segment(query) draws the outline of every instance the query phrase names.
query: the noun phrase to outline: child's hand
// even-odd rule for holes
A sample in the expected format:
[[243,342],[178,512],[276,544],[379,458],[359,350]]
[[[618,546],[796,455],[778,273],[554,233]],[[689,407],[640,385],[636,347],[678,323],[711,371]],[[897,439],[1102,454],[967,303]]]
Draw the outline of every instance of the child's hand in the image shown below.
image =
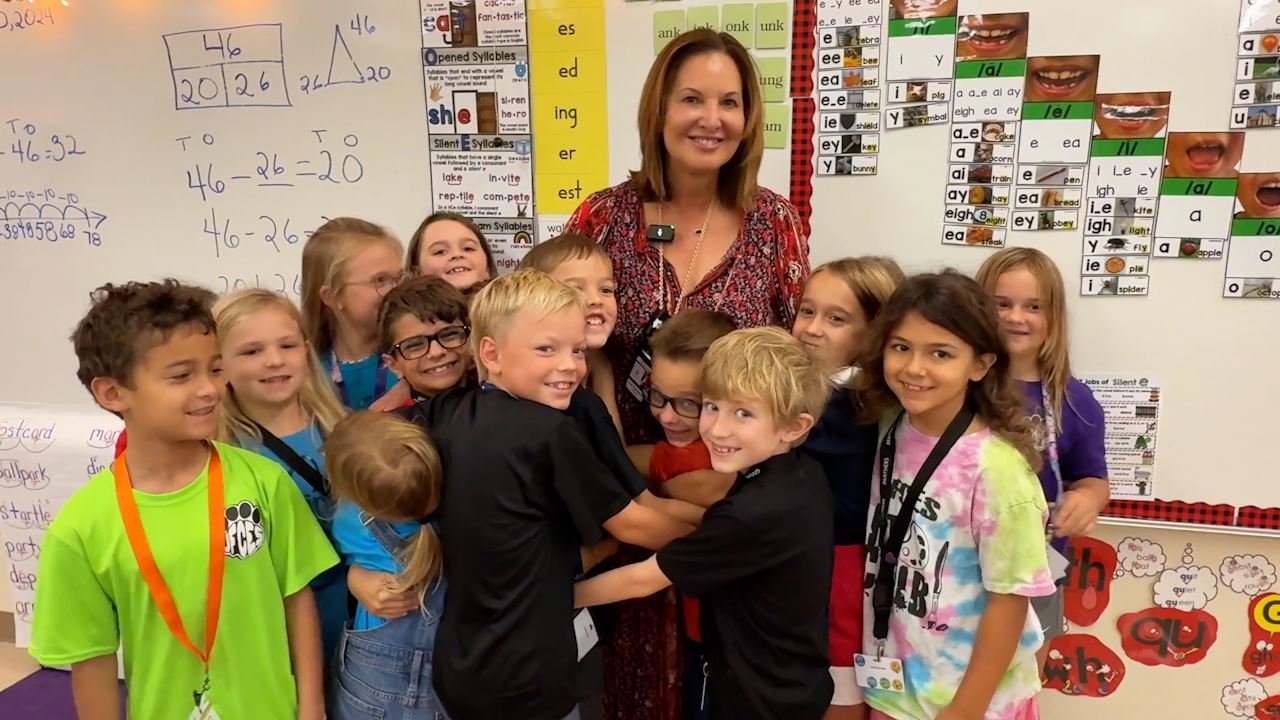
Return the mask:
[[410,388],[407,381],[401,381],[394,386],[380,398],[370,405],[369,410],[375,412],[388,412],[404,406],[410,399]]
[[366,611],[384,620],[396,620],[418,607],[418,599],[415,593],[411,591],[397,593],[390,590],[390,585],[394,580],[394,576],[386,573],[377,572],[353,565],[348,572],[348,586],[351,593]]
[[1059,538],[1086,535],[1096,530],[1099,509],[1095,500],[1086,492],[1079,490],[1065,491],[1050,510],[1054,536]]

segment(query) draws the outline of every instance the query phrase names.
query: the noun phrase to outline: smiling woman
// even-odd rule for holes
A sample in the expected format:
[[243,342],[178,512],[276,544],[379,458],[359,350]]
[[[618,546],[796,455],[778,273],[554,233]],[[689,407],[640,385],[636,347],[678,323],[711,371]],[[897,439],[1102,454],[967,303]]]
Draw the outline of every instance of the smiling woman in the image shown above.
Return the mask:
[[[691,306],[729,314],[739,328],[771,325],[789,327],[808,272],[808,246],[794,208],[785,198],[756,184],[763,151],[762,100],[753,61],[745,48],[730,35],[699,28],[673,39],[656,58],[646,78],[638,107],[641,165],[625,183],[593,194],[574,213],[563,232],[585,235],[600,244],[612,257],[618,309],[617,326],[606,350],[615,379],[615,397],[628,444],[652,443],[662,435],[647,408],[649,336],[664,320]],[[674,605],[661,595],[619,608],[618,631],[606,655],[605,717],[621,720],[668,720],[677,716],[678,649]]]

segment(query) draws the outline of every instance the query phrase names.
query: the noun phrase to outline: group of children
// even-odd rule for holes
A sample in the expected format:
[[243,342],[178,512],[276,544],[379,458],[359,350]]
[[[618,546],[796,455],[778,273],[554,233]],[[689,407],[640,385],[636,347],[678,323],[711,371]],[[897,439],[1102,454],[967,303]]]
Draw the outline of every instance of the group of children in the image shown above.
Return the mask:
[[[1039,677],[1036,652],[1063,624],[1052,556],[1067,537],[1089,532],[1107,499],[1101,408],[1069,371],[1063,283],[1051,261],[1034,249],[1007,249],[990,257],[974,280],[952,271],[906,277],[891,259],[850,257],[819,266],[808,279],[793,328],[739,328],[723,313],[690,307],[665,322],[651,339],[652,367],[643,392],[665,439],[651,446],[623,446],[613,375],[602,354],[618,316],[612,259],[589,238],[568,234],[537,245],[513,274],[498,277],[484,235],[466,217],[438,212],[414,232],[405,265],[400,241],[375,223],[340,217],[319,228],[304,246],[302,308],[266,290],[244,290],[221,298],[174,281],[102,286],[73,335],[80,379],[99,405],[125,419],[118,458],[69,500],[50,527],[42,551],[31,654],[46,665],[70,665],[77,708],[82,718],[117,717],[116,650],[123,644],[130,716],[224,718],[598,718],[609,634],[599,606],[677,588],[684,650],[684,718],[1035,719]],[[655,551],[641,563],[617,563],[619,542]]]

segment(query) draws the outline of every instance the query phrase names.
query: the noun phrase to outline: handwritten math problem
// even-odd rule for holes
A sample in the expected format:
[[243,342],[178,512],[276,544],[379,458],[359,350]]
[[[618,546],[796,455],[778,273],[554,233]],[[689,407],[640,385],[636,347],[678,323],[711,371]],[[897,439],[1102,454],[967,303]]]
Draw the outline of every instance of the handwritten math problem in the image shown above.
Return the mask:
[[77,194],[72,192],[62,192],[52,187],[39,190],[19,190],[13,189],[0,191],[0,239],[17,241],[26,240],[55,243],[79,239],[93,247],[100,247],[102,243],[102,227],[108,216],[83,206]]
[[253,221],[225,216],[219,217],[216,209],[210,208],[208,217],[204,219],[203,234],[212,242],[216,257],[221,258],[224,250],[237,250],[243,243],[260,241],[270,246],[277,253],[282,252],[282,248],[295,245],[309,238],[314,233],[312,229],[331,219],[323,216],[309,224],[297,222],[293,219],[262,214]]
[[[365,178],[365,166],[357,153],[360,137],[353,133],[343,134],[340,139],[325,128],[311,131],[319,147],[315,155],[308,157],[289,156],[284,153],[266,149],[255,152],[252,159],[228,172],[216,166],[214,162],[197,162],[186,172],[186,187],[200,194],[201,200],[207,202],[211,196],[221,195],[234,185],[249,185],[260,188],[290,188],[306,183],[335,184],[358,184]],[[186,136],[175,139],[184,153],[215,145],[217,139],[209,132],[198,137]]]
[[[391,79],[391,69],[384,65],[372,65],[361,63],[353,52],[342,25],[335,24],[327,71],[323,73],[302,74],[299,83],[299,90],[305,94],[309,94],[325,88],[349,84],[379,83]],[[348,33],[358,38],[373,35],[378,29],[370,20],[368,15],[356,14],[348,24]]]
[[85,155],[86,151],[74,135],[69,133],[42,133],[36,125],[30,122],[25,122],[20,118],[13,118],[5,122],[11,138],[8,142],[0,145],[0,158],[16,160],[19,164],[36,163],[45,160],[54,163],[60,163],[76,157]]
[[284,62],[281,24],[260,24],[205,30],[197,30],[164,35],[172,79],[176,110],[257,106],[290,107]]

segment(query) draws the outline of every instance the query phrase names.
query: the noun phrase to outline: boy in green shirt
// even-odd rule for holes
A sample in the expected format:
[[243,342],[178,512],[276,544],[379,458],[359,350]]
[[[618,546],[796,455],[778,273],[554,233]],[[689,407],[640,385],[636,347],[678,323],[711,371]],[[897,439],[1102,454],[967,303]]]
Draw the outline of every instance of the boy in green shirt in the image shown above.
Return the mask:
[[308,582],[338,559],[292,480],[279,465],[252,453],[212,441],[222,388],[210,292],[168,281],[99,287],[72,338],[79,363],[77,374],[99,405],[124,419],[129,438],[128,450],[69,499],[50,526],[42,547],[31,654],[44,665],[71,665],[73,690],[79,718],[118,718],[119,702],[115,652],[123,645],[130,718],[319,719],[324,716],[323,666],[317,613]]

